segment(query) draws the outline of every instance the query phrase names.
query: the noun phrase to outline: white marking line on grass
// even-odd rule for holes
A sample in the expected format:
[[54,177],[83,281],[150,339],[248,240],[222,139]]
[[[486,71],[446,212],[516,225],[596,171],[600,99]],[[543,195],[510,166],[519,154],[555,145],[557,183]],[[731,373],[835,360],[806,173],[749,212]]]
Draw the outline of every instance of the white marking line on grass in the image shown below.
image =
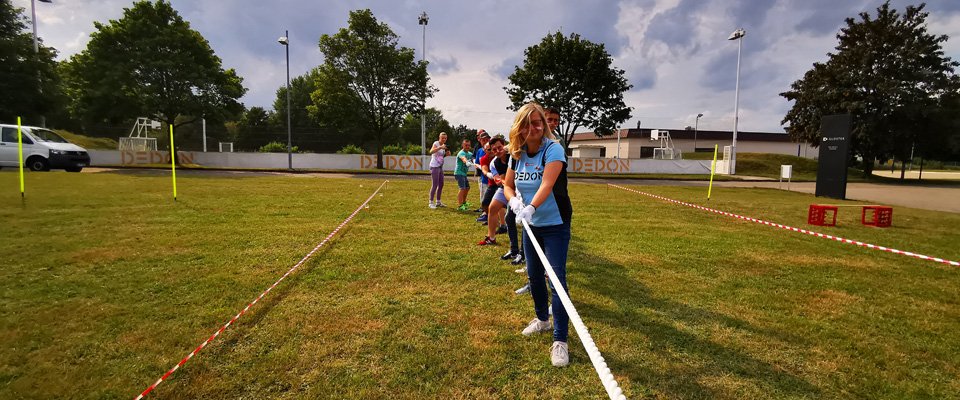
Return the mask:
[[555,290],[577,333],[608,395],[611,400],[626,399],[615,378],[606,363],[585,325],[580,317],[566,291],[562,286],[552,266],[549,262],[526,221],[521,221],[527,234],[547,272]]
[[254,305],[289,275],[308,260],[324,245],[334,236],[362,210],[376,195],[388,181],[384,181],[360,206],[305,256],[275,282],[257,297],[235,316],[202,343],[156,381],[134,399],[140,400],[150,393],[154,389],[217,337],[231,325],[235,322]]
[[765,225],[823,238],[867,248],[874,249],[916,258],[924,260],[928,260],[953,266],[960,266],[960,262],[948,260],[941,258],[928,256],[917,253],[910,252],[867,243],[798,228],[757,219],[717,210],[656,195],[628,188],[613,184],[607,184],[610,186],[666,201],[719,214],[741,219]]

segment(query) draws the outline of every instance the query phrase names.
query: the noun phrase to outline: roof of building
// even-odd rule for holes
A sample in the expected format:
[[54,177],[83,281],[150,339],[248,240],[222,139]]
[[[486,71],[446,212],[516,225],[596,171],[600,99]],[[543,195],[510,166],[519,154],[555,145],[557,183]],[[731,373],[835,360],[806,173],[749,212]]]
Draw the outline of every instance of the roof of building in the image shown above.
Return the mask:
[[[723,131],[701,130],[697,131],[680,129],[682,130],[669,130],[672,139],[693,139],[696,132],[696,139],[711,140],[732,140],[732,131]],[[764,132],[750,132],[738,131],[737,139],[739,141],[778,142],[794,142],[787,133]],[[651,136],[650,129],[645,128],[639,129],[631,129],[620,129],[621,139],[630,139],[641,138],[649,140]],[[602,137],[597,136],[594,132],[586,132],[582,133],[577,133],[572,137],[572,142],[579,142],[595,140],[608,140],[617,138],[616,132],[610,135],[606,135]]]

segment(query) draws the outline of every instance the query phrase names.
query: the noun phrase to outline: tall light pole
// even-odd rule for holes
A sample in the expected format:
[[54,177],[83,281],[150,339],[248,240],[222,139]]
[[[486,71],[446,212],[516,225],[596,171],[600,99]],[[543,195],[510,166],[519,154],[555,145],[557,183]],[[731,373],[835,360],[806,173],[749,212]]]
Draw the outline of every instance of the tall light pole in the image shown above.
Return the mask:
[[731,150],[731,158],[729,161],[729,175],[735,175],[736,155],[736,145],[738,130],[738,123],[739,117],[738,113],[739,101],[739,89],[740,67],[741,61],[742,39],[745,35],[745,30],[742,28],[737,28],[728,38],[728,40],[738,40],[738,51],[736,76],[735,97],[735,117]]
[[[423,26],[422,58],[422,61],[425,61],[425,36],[426,26],[428,25],[429,17],[425,11],[420,14],[418,20],[418,24]],[[421,119],[421,154],[424,155],[426,154],[425,149],[425,115],[426,111],[425,104],[425,97],[424,95]],[[426,88],[424,88],[424,93],[426,93]]]
[[286,89],[287,111],[287,119],[288,141],[287,147],[288,153],[288,169],[292,170],[292,145],[291,122],[290,88],[289,55],[289,45],[288,30],[285,30],[285,35],[279,38],[278,42],[285,47],[286,53]]
[[694,148],[694,153],[696,153],[697,145],[698,125],[699,120],[703,115],[702,113],[698,113],[697,117],[696,115],[695,127]]
[[[33,31],[34,52],[39,66],[40,57],[39,56],[39,49],[37,29],[37,21],[35,7],[35,0],[31,0],[32,25]],[[40,71],[38,68],[37,72],[38,92],[42,95],[42,80]],[[46,127],[45,122],[45,116],[41,114],[41,127]],[[52,0],[38,0],[41,2],[48,3],[52,3]]]

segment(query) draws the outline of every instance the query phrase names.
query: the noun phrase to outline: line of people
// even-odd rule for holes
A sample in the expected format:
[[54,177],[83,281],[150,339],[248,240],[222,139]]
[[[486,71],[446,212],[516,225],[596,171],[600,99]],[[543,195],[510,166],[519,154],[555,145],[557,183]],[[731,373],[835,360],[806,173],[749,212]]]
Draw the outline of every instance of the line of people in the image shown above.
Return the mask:
[[[456,155],[455,177],[458,183],[458,211],[470,211],[472,206],[467,200],[470,188],[467,172],[471,166],[476,166],[481,200],[477,221],[486,226],[486,236],[477,244],[481,246],[497,246],[496,234],[508,233],[511,248],[499,258],[515,265],[525,264],[517,273],[527,272],[527,285],[515,291],[519,295],[530,291],[534,306],[535,317],[521,333],[526,336],[553,330],[553,341],[550,351],[552,364],[558,367],[569,365],[569,353],[567,345],[569,318],[546,274],[545,267],[535,252],[531,240],[536,239],[566,290],[566,260],[569,247],[572,206],[567,192],[566,157],[563,146],[557,143],[553,133],[561,121],[559,111],[552,109],[544,109],[536,103],[527,103],[519,109],[510,130],[509,141],[501,135],[491,137],[483,128],[477,132],[478,148],[473,154],[470,140],[463,140],[460,151]],[[431,175],[433,179],[430,195],[430,208],[445,207],[440,200],[443,176],[442,172],[443,158],[446,154],[446,134],[442,133],[431,149]],[[521,220],[530,226],[534,239],[522,233]],[[549,295],[547,288],[548,283],[553,294]],[[524,254],[534,254],[529,259]],[[553,324],[548,320],[552,314]]]

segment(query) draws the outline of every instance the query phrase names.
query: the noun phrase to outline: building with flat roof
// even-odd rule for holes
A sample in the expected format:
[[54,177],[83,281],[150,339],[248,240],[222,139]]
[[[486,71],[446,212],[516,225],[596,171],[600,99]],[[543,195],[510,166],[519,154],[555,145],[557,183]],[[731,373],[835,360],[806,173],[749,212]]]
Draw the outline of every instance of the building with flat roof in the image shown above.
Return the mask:
[[[620,158],[638,159],[639,158],[654,158],[654,149],[660,147],[661,141],[651,139],[651,128],[617,130],[613,135],[599,137],[593,132],[578,133],[574,135],[569,146],[573,157],[590,158],[617,158],[618,144],[617,134],[620,134]],[[737,153],[766,153],[791,155],[813,159],[818,157],[818,150],[805,142],[795,142],[785,133],[757,132],[747,132],[739,131],[737,137]],[[723,148],[732,144],[732,131],[723,131],[701,130],[684,130],[669,130],[671,140],[674,148],[685,154],[696,152],[713,152],[716,144],[722,154]]]

